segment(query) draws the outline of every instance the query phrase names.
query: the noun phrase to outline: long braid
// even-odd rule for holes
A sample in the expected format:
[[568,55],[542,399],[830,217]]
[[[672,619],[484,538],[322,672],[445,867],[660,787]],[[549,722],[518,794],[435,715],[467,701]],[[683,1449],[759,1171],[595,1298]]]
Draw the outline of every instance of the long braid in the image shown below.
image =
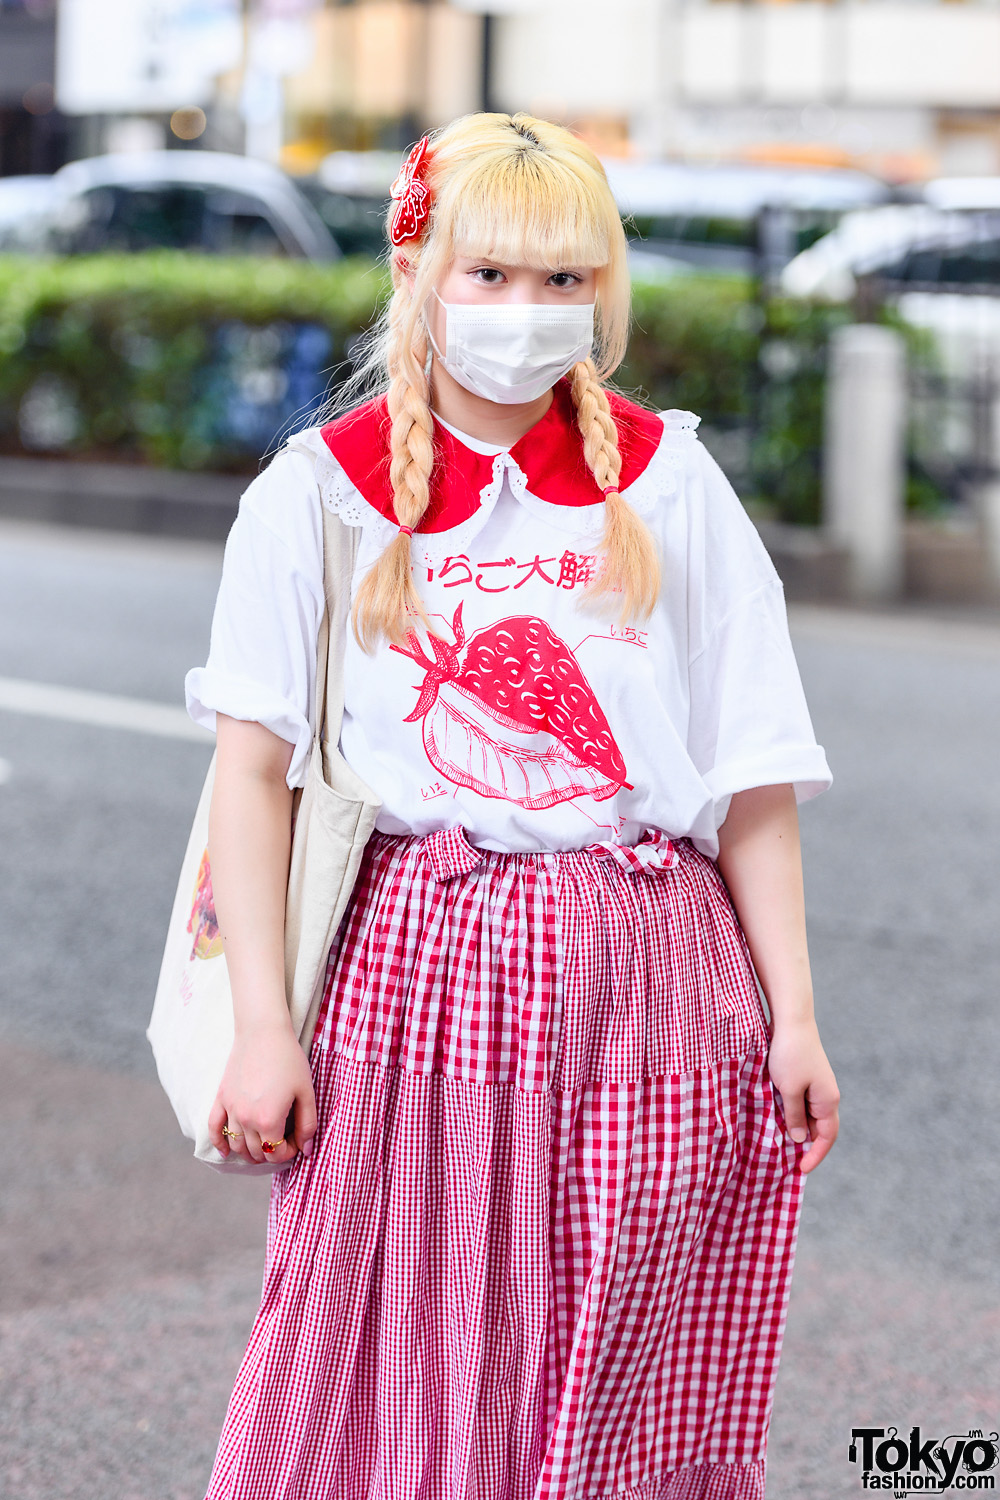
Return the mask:
[[[390,382],[387,400],[391,425],[390,446],[390,475],[396,519],[401,526],[416,527],[426,512],[430,497],[429,483],[434,460],[433,425],[425,367],[427,346],[422,324],[415,325],[406,275],[394,269],[394,294],[390,311],[386,355]],[[364,649],[369,651],[380,634],[401,645],[414,615],[429,627],[425,610],[412,580],[410,536],[400,531],[372,566],[360,586],[352,614],[355,635]]]
[[[585,597],[596,598],[620,592],[622,596],[621,622],[650,616],[660,589],[660,567],[656,544],[650,529],[614,488],[605,496],[605,525],[601,545],[605,563],[600,575],[585,589]],[[617,484],[622,469],[616,428],[605,391],[600,382],[592,359],[576,363],[572,372],[572,395],[583,440],[585,460],[601,490]]]

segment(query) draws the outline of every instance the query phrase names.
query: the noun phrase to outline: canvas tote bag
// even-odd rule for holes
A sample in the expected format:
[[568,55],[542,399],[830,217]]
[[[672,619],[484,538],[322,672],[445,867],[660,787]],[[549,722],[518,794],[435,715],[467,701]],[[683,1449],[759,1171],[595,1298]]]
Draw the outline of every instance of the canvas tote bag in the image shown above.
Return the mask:
[[[308,1053],[321,1002],[330,948],[351,895],[362,855],[381,804],[373,790],[348,766],[338,749],[343,712],[343,666],[351,583],[358,533],[323,508],[325,610],[318,637],[315,730],[304,789],[296,795],[285,918],[285,981],[292,1026]],[[194,1156],[220,1169],[261,1174],[277,1170],[268,1163],[256,1164],[232,1154],[225,1159],[209,1140],[208,1120],[234,1039],[232,995],[215,914],[208,857],[208,815],[215,772],[213,755],[194,819],[172,909],[148,1034],[160,1079],[183,1132],[195,1142]]]

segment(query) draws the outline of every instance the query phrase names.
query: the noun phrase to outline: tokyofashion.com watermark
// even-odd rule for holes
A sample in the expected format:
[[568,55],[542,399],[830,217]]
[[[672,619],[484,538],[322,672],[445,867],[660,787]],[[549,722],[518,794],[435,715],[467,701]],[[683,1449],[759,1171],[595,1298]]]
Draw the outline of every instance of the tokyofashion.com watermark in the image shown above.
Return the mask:
[[863,1489],[890,1492],[899,1497],[946,1491],[987,1491],[996,1489],[996,1470],[1000,1461],[1000,1437],[997,1432],[984,1433],[977,1429],[941,1437],[924,1437],[919,1426],[911,1427],[908,1438],[902,1437],[896,1427],[853,1427],[848,1452],[849,1461],[860,1466],[860,1482]]

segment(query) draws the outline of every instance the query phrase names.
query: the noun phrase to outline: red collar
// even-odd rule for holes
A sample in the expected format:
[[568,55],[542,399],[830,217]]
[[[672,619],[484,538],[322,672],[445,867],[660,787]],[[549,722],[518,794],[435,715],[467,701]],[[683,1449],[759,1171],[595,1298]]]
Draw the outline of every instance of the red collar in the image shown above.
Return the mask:
[[[510,456],[524,474],[531,494],[554,505],[587,506],[601,501],[601,493],[586,466],[569,385],[564,379],[554,388],[554,398],[546,414],[510,449]],[[389,419],[385,397],[368,402],[320,430],[324,440],[346,474],[365,499],[386,518],[396,521],[389,478]],[[493,478],[494,457],[473,452],[438,422],[434,434],[436,460],[431,478],[429,506],[417,529],[421,532],[444,532],[469,518],[481,505],[481,492]],[[660,417],[614,393],[608,393],[622,460],[620,483],[624,490],[644,473],[664,435]]]

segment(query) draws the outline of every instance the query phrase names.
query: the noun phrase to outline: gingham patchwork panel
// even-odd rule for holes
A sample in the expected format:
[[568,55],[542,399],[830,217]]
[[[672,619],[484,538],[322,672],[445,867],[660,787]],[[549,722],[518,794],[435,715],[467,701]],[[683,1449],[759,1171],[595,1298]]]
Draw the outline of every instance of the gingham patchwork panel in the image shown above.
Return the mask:
[[460,832],[448,842],[375,836],[330,962],[327,1013],[312,1053],[320,1122],[314,1153],[274,1179],[262,1302],[234,1388],[207,1500],[720,1500],[762,1500],[767,1427],[785,1314],[803,1178],[765,1073],[766,1033],[745,946],[715,867],[685,843],[660,867],[628,868],[596,851],[550,856],[470,853]]

